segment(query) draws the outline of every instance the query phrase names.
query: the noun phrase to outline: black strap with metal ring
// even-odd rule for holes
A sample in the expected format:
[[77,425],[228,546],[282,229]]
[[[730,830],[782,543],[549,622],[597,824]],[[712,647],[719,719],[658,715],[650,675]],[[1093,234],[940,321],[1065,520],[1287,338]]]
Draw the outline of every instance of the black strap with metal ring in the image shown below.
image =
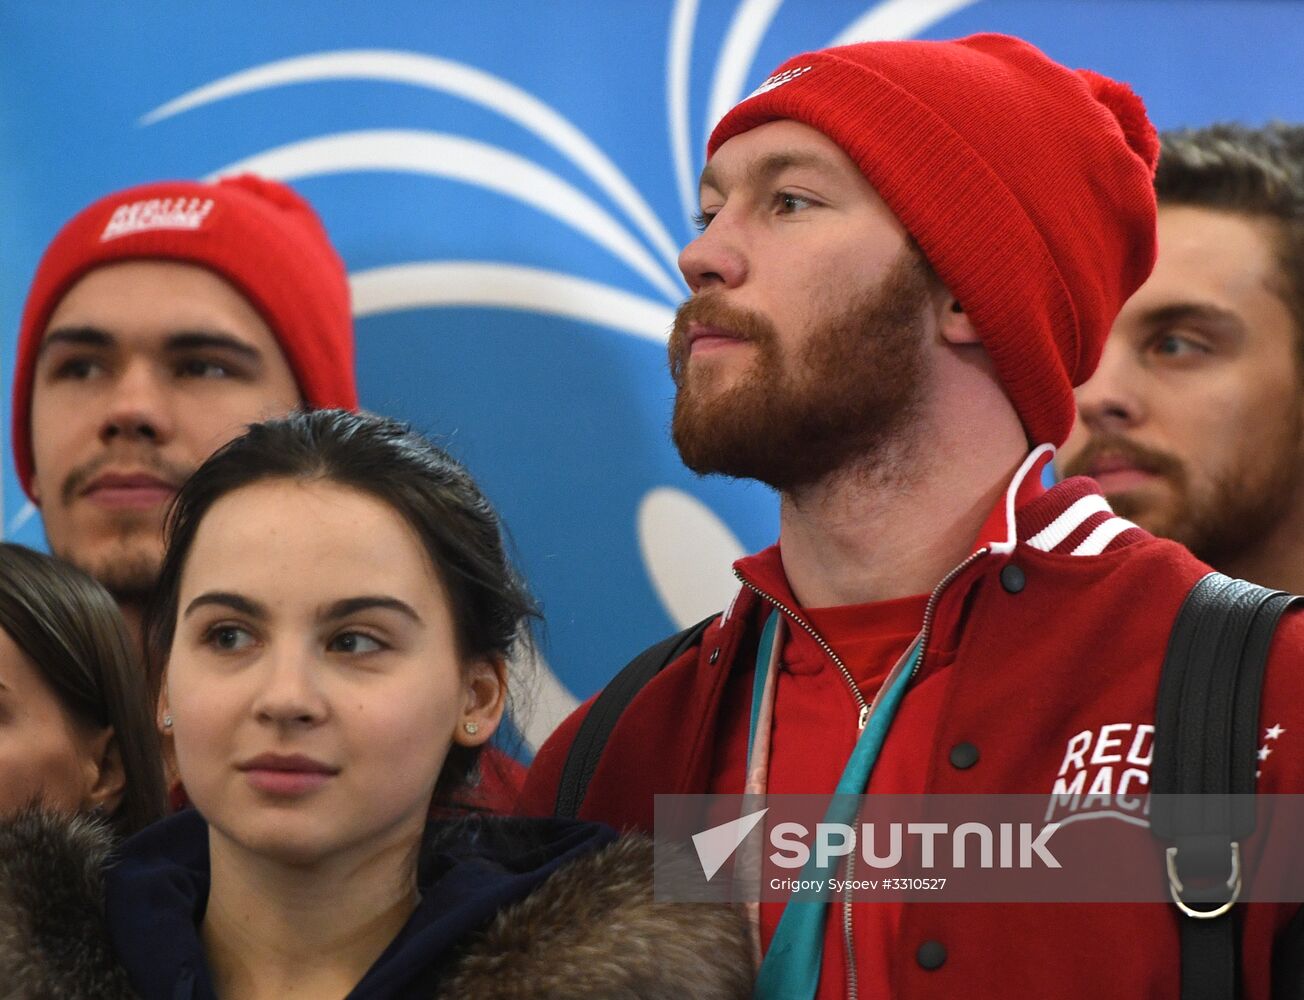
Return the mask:
[[1196,583],[1185,600],[1172,629],[1161,676],[1156,711],[1155,750],[1151,773],[1151,833],[1168,843],[1165,855],[1170,894],[1184,916],[1181,922],[1181,1000],[1233,1000],[1238,994],[1238,940],[1234,909],[1242,888],[1240,843],[1253,832],[1260,703],[1268,652],[1280,615],[1301,599],[1212,572]]

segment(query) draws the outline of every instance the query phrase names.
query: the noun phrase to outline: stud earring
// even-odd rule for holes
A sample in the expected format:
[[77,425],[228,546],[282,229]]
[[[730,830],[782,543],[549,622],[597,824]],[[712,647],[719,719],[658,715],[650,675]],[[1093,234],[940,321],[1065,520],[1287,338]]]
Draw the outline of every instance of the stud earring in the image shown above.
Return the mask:
[[173,717],[169,714],[164,714],[162,722],[164,729],[171,729],[173,726]]
[[479,726],[477,722],[468,721],[463,724],[463,728],[468,735],[477,735]]

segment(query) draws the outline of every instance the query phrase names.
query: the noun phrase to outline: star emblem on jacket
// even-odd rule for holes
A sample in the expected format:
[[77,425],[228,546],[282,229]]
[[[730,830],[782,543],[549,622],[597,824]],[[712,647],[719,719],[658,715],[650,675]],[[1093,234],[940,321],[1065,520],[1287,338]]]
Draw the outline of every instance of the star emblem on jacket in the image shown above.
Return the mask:
[[[1266,727],[1264,741],[1258,751],[1258,760],[1261,764],[1266,761],[1275,749],[1270,743],[1279,739],[1287,730],[1279,724],[1275,723],[1270,727]],[[1263,770],[1259,768],[1256,772],[1256,778],[1261,776]]]

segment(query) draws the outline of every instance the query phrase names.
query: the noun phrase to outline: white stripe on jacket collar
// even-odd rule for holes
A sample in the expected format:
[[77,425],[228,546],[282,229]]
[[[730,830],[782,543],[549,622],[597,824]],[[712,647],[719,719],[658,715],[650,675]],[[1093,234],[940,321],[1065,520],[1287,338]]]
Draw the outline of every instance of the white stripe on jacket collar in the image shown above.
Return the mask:
[[1090,494],[1075,501],[1053,520],[1048,526],[1027,539],[1028,546],[1049,552],[1058,546],[1083,523],[1095,513],[1113,513],[1106,499],[1101,494]]
[[1120,517],[1115,516],[1093,528],[1086,538],[1071,551],[1070,555],[1079,556],[1100,555],[1117,536],[1130,529],[1137,527],[1134,523]]
[[1052,444],[1047,443],[1039,446],[1030,452],[1014,475],[1006,491],[1005,498],[1006,529],[1007,533],[1004,541],[991,543],[989,549],[992,554],[1007,554],[1012,553],[1018,541],[1015,513],[1015,503],[1016,497],[1023,482],[1033,469],[1041,466],[1043,458],[1053,458],[1057,448]]
[[[1045,527],[1025,540],[1028,546],[1046,552],[1054,551],[1091,519],[1103,514],[1108,515],[1106,519],[1094,525],[1088,533],[1068,554],[1074,556],[1093,556],[1102,554],[1118,536],[1138,525],[1115,514],[1104,495],[1093,494],[1081,497],[1069,505]],[[1006,493],[1007,541],[991,545],[992,552],[1011,552],[1018,539],[1014,517],[1014,499],[1023,481],[1032,469],[1037,467],[1044,455],[1054,456],[1054,445],[1044,444],[1030,453],[1014,477]]]

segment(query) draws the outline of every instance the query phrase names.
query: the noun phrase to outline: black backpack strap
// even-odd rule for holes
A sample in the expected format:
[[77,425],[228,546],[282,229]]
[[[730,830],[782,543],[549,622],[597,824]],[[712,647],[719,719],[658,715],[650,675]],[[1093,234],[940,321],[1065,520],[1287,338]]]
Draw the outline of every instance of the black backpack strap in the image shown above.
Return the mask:
[[1278,933],[1275,944],[1272,965],[1272,1000],[1301,1000],[1304,996],[1304,907],[1300,907],[1283,930]]
[[624,710],[642,688],[666,666],[699,642],[702,635],[718,615],[713,614],[700,622],[644,650],[626,665],[602,691],[581,723],[563,766],[556,799],[555,815],[564,818],[577,818],[589,785],[610,735]]
[[1154,758],[1151,771],[1152,833],[1171,844],[1165,853],[1171,895],[1181,910],[1181,1000],[1229,1000],[1237,995],[1237,937],[1231,909],[1241,890],[1239,842],[1253,832],[1255,821],[1252,800],[1226,797],[1254,795],[1257,761],[1260,700],[1269,647],[1281,614],[1300,599],[1213,572],[1196,583],[1184,601],[1171,633],[1158,691]]

